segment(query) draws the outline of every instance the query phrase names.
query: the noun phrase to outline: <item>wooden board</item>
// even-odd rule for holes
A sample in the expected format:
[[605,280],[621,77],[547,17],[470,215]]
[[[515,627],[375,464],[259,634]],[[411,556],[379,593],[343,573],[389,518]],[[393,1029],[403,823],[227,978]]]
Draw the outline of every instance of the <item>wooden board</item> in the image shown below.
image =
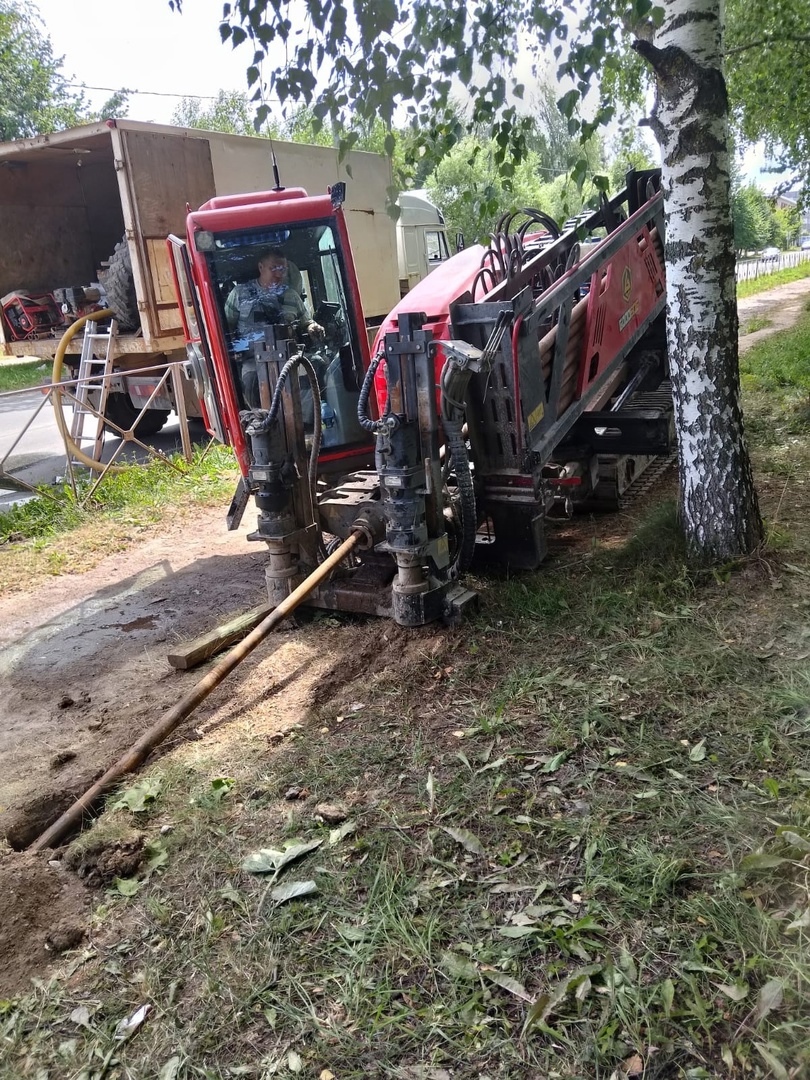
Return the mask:
[[262,606],[232,619],[228,622],[217,627],[191,642],[177,648],[166,657],[171,666],[179,670],[187,670],[199,665],[242,639],[273,611],[273,606]]
[[207,139],[126,130],[122,132],[131,187],[134,194],[134,208],[140,233],[146,239],[165,239],[169,233],[185,236],[186,203],[196,209],[215,194],[214,179],[209,148]]
[[107,157],[99,153],[86,157],[71,155],[43,158],[33,151],[27,156],[5,161],[0,168],[0,295],[17,290],[50,291],[56,288],[87,285],[96,280],[101,261],[109,257],[123,234],[123,215],[109,142]]

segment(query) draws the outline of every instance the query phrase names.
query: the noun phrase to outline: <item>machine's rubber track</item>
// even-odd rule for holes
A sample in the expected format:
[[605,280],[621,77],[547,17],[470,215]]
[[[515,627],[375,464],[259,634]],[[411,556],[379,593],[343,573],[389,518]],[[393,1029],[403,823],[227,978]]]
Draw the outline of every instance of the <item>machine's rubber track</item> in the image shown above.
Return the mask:
[[120,331],[133,331],[139,327],[140,321],[130,252],[126,237],[116,246],[107,268],[99,272],[99,279],[104,289],[107,301],[107,306],[113,310]]
[[677,453],[673,452],[668,456],[660,456],[654,459],[632,483],[622,496],[620,500],[620,508],[625,509],[649,492],[677,463]]

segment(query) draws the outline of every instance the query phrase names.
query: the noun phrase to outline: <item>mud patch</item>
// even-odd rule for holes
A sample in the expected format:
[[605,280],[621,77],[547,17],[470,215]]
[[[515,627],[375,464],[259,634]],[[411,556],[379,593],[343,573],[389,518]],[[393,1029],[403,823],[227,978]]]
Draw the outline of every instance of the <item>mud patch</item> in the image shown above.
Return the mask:
[[49,865],[45,857],[5,851],[0,856],[0,894],[3,898],[3,916],[0,920],[0,995],[6,996],[29,990],[31,977],[42,976],[61,952],[79,945],[85,936],[93,895],[67,870]]
[[126,632],[131,632],[139,630],[153,628],[155,625],[158,617],[155,615],[149,615],[134,619],[129,622],[120,625],[120,629]]
[[145,834],[134,829],[125,829],[117,836],[113,837],[101,835],[95,836],[92,831],[79,839],[66,850],[64,857],[64,865],[89,884],[94,885],[108,884],[118,877],[125,878],[133,876],[143,860]]

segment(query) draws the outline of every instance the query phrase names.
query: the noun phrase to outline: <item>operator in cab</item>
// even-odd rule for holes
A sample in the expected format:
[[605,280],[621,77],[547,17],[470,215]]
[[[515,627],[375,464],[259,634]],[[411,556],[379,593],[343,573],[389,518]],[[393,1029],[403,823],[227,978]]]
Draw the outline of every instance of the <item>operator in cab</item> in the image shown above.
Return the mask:
[[251,281],[236,285],[225,302],[225,314],[228,325],[233,334],[233,346],[239,370],[243,398],[246,407],[252,409],[260,407],[258,380],[252,349],[252,342],[263,335],[262,326],[284,324],[293,328],[296,335],[323,338],[324,330],[311,316],[302,298],[289,282],[288,260],[280,249],[271,248],[261,254],[258,261],[258,277]]

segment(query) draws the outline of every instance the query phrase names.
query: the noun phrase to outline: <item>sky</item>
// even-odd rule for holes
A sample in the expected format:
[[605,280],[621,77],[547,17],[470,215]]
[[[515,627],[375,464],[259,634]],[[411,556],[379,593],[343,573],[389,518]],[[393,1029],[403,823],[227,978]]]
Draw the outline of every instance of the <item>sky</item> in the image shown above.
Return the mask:
[[[185,0],[182,15],[169,8],[168,0],[105,0],[95,16],[87,17],[87,11],[74,0],[35,0],[56,57],[62,57],[65,76],[87,85],[178,95],[169,97],[134,94],[129,99],[128,118],[167,124],[183,94],[216,96],[218,90],[247,90],[245,73],[253,54],[248,44],[236,50],[221,41],[219,29],[223,5],[221,0]],[[93,107],[100,107],[110,96],[110,90],[86,91],[85,96]]]
[[[63,57],[63,70],[67,77],[89,88],[83,92],[92,107],[100,108],[114,90],[124,87],[136,92],[129,97],[128,118],[170,124],[174,109],[183,96],[215,97],[219,89],[247,91],[245,72],[254,55],[249,42],[234,50],[229,43],[222,43],[219,32],[223,0],[184,0],[182,15],[169,8],[168,0],[104,0],[100,21],[82,17],[77,0],[35,0],[56,56]],[[761,147],[748,147],[742,160],[742,172],[748,179],[769,191],[781,178],[763,173],[764,155]]]

